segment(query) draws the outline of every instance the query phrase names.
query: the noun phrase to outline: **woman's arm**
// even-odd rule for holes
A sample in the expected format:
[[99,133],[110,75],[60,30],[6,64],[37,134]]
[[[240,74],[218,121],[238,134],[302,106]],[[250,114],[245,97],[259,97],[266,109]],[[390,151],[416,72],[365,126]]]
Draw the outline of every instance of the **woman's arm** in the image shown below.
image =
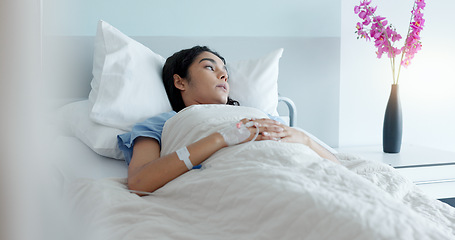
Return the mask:
[[[135,140],[135,144],[133,150],[133,155],[128,170],[128,187],[130,190],[146,192],[152,192],[184,173],[188,171],[188,169],[183,161],[180,160],[175,152],[162,157],[160,157],[160,145],[156,139],[144,137],[140,137]],[[198,165],[214,153],[220,149],[227,146],[221,134],[217,133],[214,133],[198,141],[187,146],[187,148],[190,154],[190,160],[193,165]]]
[[[135,139],[131,161],[128,170],[128,186],[130,190],[141,192],[152,192],[189,170],[184,161],[180,160],[176,152],[160,157],[160,146],[157,140],[147,137],[140,137]],[[186,147],[190,155],[189,159],[193,165],[199,165],[214,153],[224,147],[249,141],[255,136],[257,130],[255,126],[242,126],[237,124],[233,124],[196,142],[191,144]],[[266,129],[258,126],[260,133]],[[260,136],[255,140],[262,140]],[[246,127],[247,131],[243,131]]]
[[287,133],[287,137],[282,138],[281,141],[288,142],[292,142],[295,140],[296,142],[300,142],[306,145],[320,156],[323,158],[330,160],[336,163],[340,163],[336,157],[328,150],[315,141],[310,137],[303,132],[299,130],[289,127],[289,129],[285,132]]

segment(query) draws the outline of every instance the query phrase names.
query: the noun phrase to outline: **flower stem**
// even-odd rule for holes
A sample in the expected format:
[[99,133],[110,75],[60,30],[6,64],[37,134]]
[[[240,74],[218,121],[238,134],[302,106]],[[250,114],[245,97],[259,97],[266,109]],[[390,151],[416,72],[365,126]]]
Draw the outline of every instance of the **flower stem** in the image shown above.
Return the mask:
[[[411,11],[411,17],[409,23],[408,31],[406,39],[405,38],[405,43],[402,52],[399,67],[397,77],[397,82],[396,82],[398,85],[398,82],[401,70],[402,63],[408,40],[411,28],[411,22],[412,24],[413,15]],[[413,11],[414,11],[416,6],[416,2],[414,1],[413,7]]]
[[390,58],[391,67],[392,71],[393,79],[393,83],[395,83],[395,70],[394,72],[395,67],[394,66],[395,64],[394,59],[396,58]]

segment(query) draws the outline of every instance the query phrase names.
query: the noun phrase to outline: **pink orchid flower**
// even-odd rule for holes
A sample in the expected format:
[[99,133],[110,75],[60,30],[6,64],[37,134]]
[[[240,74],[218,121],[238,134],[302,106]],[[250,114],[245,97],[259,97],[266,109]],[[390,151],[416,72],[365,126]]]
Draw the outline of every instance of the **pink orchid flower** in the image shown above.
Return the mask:
[[407,34],[403,48],[398,48],[393,46],[394,44],[402,39],[402,36],[396,32],[395,28],[390,25],[386,18],[375,14],[377,10],[377,6],[370,6],[372,0],[360,0],[360,4],[354,7],[354,13],[359,16],[362,20],[361,22],[357,22],[356,26],[358,38],[365,38],[368,42],[371,36],[374,40],[374,45],[377,49],[376,54],[378,58],[382,57],[384,53],[387,53],[388,58],[390,58],[393,71],[394,83],[398,82],[400,71],[399,67],[397,75],[395,79],[395,57],[401,54],[400,66],[408,67],[417,52],[421,50],[422,46],[420,39],[420,33],[423,29],[425,23],[425,19],[423,19],[423,10],[426,5],[424,0],[414,0],[414,5],[411,12],[411,20],[409,24],[408,34]]

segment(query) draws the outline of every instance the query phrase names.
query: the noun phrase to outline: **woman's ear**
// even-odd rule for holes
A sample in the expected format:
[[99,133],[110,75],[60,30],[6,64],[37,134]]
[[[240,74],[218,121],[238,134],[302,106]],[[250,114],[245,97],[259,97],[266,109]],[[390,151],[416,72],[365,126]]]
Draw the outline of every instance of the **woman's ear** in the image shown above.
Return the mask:
[[184,91],[186,86],[184,80],[184,79],[181,78],[178,74],[174,74],[173,76],[174,80],[174,86],[178,89],[183,91],[183,89]]

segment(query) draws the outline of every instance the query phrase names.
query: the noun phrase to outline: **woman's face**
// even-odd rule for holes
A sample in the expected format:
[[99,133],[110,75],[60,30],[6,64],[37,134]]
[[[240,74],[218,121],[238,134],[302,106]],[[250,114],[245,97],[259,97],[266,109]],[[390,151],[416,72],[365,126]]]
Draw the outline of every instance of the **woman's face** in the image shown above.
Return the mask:
[[183,100],[186,106],[197,104],[226,104],[229,92],[228,76],[226,68],[222,60],[215,55],[209,52],[204,52],[197,56],[189,68],[187,78],[182,79],[180,87],[175,86],[181,90]]

